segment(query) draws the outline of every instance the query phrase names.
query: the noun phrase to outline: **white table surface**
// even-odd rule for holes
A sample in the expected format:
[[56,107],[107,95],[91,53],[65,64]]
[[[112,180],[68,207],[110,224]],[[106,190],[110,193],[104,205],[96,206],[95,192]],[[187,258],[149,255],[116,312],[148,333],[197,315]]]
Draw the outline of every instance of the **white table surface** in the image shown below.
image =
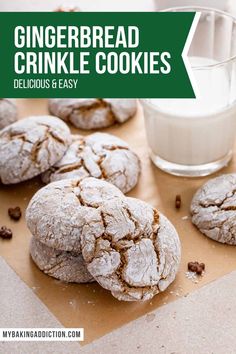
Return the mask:
[[51,11],[62,5],[67,6],[77,6],[84,11],[118,11],[154,11],[158,9],[161,10],[169,7],[178,6],[194,5],[210,7],[215,7],[225,11],[228,11],[232,13],[236,16],[236,0],[7,0],[0,0],[0,11],[21,11],[25,12],[30,11]]

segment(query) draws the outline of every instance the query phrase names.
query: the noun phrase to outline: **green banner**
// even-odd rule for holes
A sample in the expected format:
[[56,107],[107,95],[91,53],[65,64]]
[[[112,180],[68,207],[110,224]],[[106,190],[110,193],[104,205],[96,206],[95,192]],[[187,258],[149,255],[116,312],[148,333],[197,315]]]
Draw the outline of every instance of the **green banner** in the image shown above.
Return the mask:
[[50,97],[85,98],[93,97],[106,98],[194,98],[195,95],[182,57],[182,53],[194,19],[195,13],[190,12],[178,13],[90,13],[81,12],[75,13],[55,13],[0,13],[0,51],[1,55],[0,78],[0,97],[17,98],[46,98]]

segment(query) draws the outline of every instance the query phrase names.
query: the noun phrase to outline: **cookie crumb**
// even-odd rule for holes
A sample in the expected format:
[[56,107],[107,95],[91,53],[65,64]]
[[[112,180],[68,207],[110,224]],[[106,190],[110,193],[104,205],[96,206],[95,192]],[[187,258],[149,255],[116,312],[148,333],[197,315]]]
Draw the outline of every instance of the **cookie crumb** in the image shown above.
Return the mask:
[[7,226],[2,226],[0,229],[0,237],[3,239],[11,239],[13,235],[12,231],[10,231],[12,230],[6,227]]
[[191,271],[189,271],[185,272],[185,274],[186,278],[190,280],[194,283],[197,284],[199,282],[199,278],[196,273]]
[[9,208],[8,210],[8,214],[11,219],[15,221],[21,220],[20,219],[22,215],[20,207],[16,206],[18,207],[13,208]]
[[74,6],[67,6],[67,7],[62,5],[55,10],[53,11],[56,12],[78,12],[81,10],[78,7]]
[[176,209],[180,209],[181,205],[181,196],[180,195],[176,195],[175,202],[175,207]]
[[205,265],[204,263],[200,263],[196,261],[194,262],[188,262],[188,270],[192,272],[197,274],[198,275],[202,275],[202,274],[205,270]]
[[182,220],[188,220],[189,218],[189,216],[184,216],[183,215]]

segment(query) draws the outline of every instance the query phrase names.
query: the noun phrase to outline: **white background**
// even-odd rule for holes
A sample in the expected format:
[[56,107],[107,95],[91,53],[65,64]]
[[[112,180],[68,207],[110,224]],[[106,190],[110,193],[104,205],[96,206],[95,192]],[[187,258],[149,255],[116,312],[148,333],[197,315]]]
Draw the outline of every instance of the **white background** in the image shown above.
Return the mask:
[[0,11],[51,11],[63,4],[65,6],[75,5],[79,7],[84,11],[153,11],[156,9],[163,9],[167,7],[193,5],[214,7],[234,13],[236,16],[236,0],[0,0]]

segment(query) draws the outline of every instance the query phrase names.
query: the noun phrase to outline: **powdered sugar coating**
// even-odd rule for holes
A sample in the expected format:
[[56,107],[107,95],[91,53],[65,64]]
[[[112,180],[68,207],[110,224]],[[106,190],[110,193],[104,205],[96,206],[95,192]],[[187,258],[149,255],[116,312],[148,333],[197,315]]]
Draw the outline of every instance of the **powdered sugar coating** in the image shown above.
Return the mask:
[[209,180],[197,191],[192,200],[191,207],[192,221],[203,234],[216,241],[232,245],[236,245],[236,174],[226,174]]
[[67,149],[71,139],[70,131],[66,124],[57,118],[50,116],[36,116],[23,119],[12,124],[0,131],[0,180],[5,184],[12,184],[27,180],[44,172],[62,158]]
[[120,300],[131,301],[141,301],[150,299],[168,286],[174,280],[180,260],[180,246],[177,233],[172,224],[161,214],[151,206],[137,199],[125,197],[118,188],[102,180],[91,178],[86,178],[80,181],[72,179],[58,181],[50,184],[38,191],[32,199],[26,211],[27,224],[31,232],[40,242],[56,249],[78,253],[82,251],[89,273],[105,288],[110,290],[113,295]]
[[26,211],[26,218],[27,224],[32,234],[40,241],[50,247],[60,250],[77,252],[81,252],[81,234],[85,232],[98,235],[102,234],[104,230],[101,218],[101,214],[98,208],[105,200],[124,197],[120,190],[111,184],[95,178],[86,178],[81,181],[78,179],[67,179],[51,183],[38,191],[32,198]]
[[0,99],[0,130],[13,123],[17,120],[17,109],[14,103],[11,101],[7,99]]
[[91,275],[88,271],[82,256],[80,252],[79,254],[69,252],[61,251],[51,248],[43,244],[34,237],[32,237],[30,245],[30,250],[31,256],[33,260],[39,268],[46,274],[62,281],[69,282],[81,283],[85,283],[95,281]]
[[87,130],[91,129],[95,129],[104,128],[112,125],[115,123],[122,123],[132,117],[136,112],[137,108],[137,104],[136,100],[132,99],[51,99],[49,102],[49,109],[50,113],[72,124],[76,127]]
[[130,198],[126,198],[121,200],[109,201],[102,205],[100,209],[103,216],[104,233],[101,236],[82,234],[82,253],[87,265],[89,271],[101,286],[111,291],[112,295],[120,300],[129,301],[143,301],[148,300],[160,292],[165,290],[174,279],[177,272],[180,260],[180,245],[178,235],[172,224],[162,215],[149,205],[136,199]]
[[112,135],[103,133],[95,133],[85,137],[77,136],[73,136],[73,141],[62,159],[42,175],[42,179],[44,183],[48,183],[59,180],[69,178],[80,178],[80,179],[91,176],[92,177],[103,179],[115,185],[124,193],[126,193],[132,189],[137,183],[141,168],[139,158],[129,147],[124,141]]

